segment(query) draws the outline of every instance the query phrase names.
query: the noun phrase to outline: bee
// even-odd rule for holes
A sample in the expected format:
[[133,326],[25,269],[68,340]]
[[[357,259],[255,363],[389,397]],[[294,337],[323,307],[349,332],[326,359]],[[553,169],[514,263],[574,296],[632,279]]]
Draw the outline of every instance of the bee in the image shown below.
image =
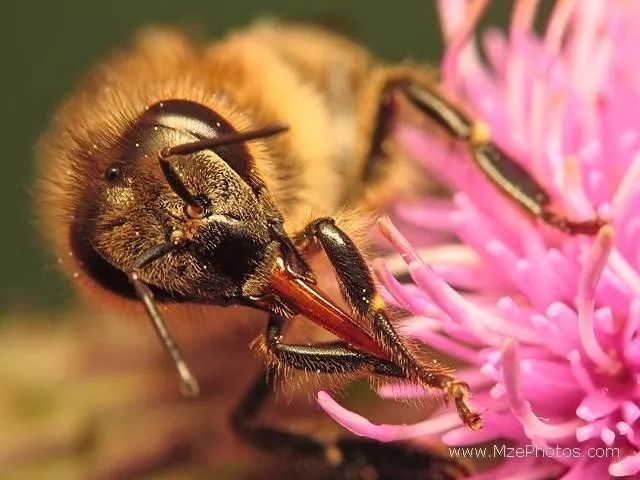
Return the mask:
[[[39,147],[40,216],[60,258],[79,285],[108,303],[141,303],[176,367],[184,394],[196,395],[199,387],[161,314],[159,304],[243,305],[266,312],[267,328],[257,342],[267,368],[232,415],[237,432],[256,445],[279,442],[296,452],[325,454],[326,446],[311,437],[294,434],[265,436],[264,429],[252,421],[269,393],[265,380],[271,370],[283,367],[334,376],[365,376],[409,381],[441,393],[454,405],[463,423],[474,431],[482,426],[481,416],[470,407],[468,387],[446,366],[434,360],[422,361],[395,328],[393,318],[370,273],[365,250],[356,237],[366,213],[378,213],[404,184],[412,167],[399,152],[390,134],[396,121],[417,121],[437,135],[465,146],[478,168],[505,194],[529,214],[568,233],[595,233],[601,221],[574,222],[552,211],[546,190],[491,140],[486,126],[446,99],[433,73],[414,64],[387,65],[348,39],[313,27],[262,22],[210,45],[197,45],[177,32],[149,30],[130,49],[116,54],[95,70],[59,110]],[[284,327],[300,314],[337,336],[337,341],[313,344],[288,344],[284,339]],[[330,261],[347,308],[343,307],[320,289],[309,259],[322,254]]]

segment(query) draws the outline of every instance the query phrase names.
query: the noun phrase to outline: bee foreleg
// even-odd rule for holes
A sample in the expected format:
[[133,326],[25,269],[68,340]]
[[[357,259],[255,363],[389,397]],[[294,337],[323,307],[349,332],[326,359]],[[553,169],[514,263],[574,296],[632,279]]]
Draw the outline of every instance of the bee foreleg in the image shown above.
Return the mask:
[[370,322],[371,334],[391,360],[402,372],[404,377],[418,382],[427,389],[435,388],[443,391],[445,398],[453,401],[461,418],[465,424],[474,429],[480,428],[481,424],[480,416],[472,411],[468,403],[468,387],[454,376],[449,368],[434,360],[427,363],[420,362],[399,336],[385,311],[385,303],[378,292],[369,269],[365,260],[354,243],[335,223],[332,218],[322,218],[312,222],[305,230],[305,237],[309,240],[313,238],[318,240],[334,268],[344,297],[359,316]]
[[429,452],[418,450],[402,444],[382,445],[373,440],[347,437],[330,440],[285,430],[255,422],[255,418],[271,394],[270,375],[279,365],[312,372],[331,374],[347,374],[371,372],[375,374],[402,377],[403,373],[393,364],[352,348],[343,342],[322,343],[313,345],[289,345],[282,343],[284,319],[272,313],[262,346],[272,361],[271,369],[263,372],[257,379],[238,406],[234,410],[231,417],[233,427],[242,438],[256,447],[266,450],[281,450],[298,457],[302,455],[314,456],[321,459],[342,478],[345,472],[355,472],[361,469],[373,470],[383,478],[412,478],[428,474],[432,475],[439,474],[444,478],[458,478],[464,471],[463,467],[450,460]]
[[416,363],[411,354],[401,340],[391,323],[383,312],[384,302],[378,292],[365,260],[352,240],[337,226],[332,218],[320,218],[309,224],[305,229],[304,236],[309,243],[313,238],[320,243],[335,270],[343,296],[360,317],[365,318],[371,321],[374,335],[382,342],[386,352],[405,369]]

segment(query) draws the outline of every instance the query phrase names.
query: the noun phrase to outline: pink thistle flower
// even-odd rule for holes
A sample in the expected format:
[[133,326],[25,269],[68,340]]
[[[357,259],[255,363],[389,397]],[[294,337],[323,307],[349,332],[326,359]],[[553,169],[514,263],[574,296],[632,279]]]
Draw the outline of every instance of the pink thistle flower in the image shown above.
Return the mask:
[[[454,411],[443,407],[431,418],[413,425],[376,425],[338,405],[326,392],[319,392],[318,403],[327,413],[352,432],[383,441],[413,439],[417,442],[439,440],[452,447],[507,440],[514,446],[534,445],[546,451],[522,458],[512,458],[475,478],[591,478],[640,476],[640,62],[637,47],[640,43],[640,1],[558,0],[541,36],[532,30],[537,0],[517,1],[507,35],[492,29],[481,36],[482,60],[472,33],[485,1],[441,0],[439,10],[447,47],[442,66],[444,88],[491,128],[492,138],[545,185],[559,211],[578,221],[598,216],[612,220],[596,237],[565,235],[527,217],[485,179],[462,149],[443,144],[419,129],[397,124],[397,137],[431,174],[455,191],[451,201],[426,197],[421,204],[397,206],[397,220],[412,239],[455,238],[452,242],[415,250],[387,219],[382,220],[382,230],[404,262],[414,283],[401,285],[392,274],[399,262],[393,259],[374,266],[390,300],[413,314],[402,326],[407,334],[467,364],[457,373],[474,391],[473,404],[484,413],[485,428],[476,433],[464,428]],[[378,391],[382,396],[399,398],[425,395],[418,387],[385,386]]]

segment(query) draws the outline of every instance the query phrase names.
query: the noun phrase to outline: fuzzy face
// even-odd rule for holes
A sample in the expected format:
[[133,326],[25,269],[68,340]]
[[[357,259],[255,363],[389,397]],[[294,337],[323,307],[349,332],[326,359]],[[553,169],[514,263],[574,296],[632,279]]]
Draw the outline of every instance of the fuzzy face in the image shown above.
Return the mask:
[[107,166],[102,173],[98,171],[82,196],[86,200],[78,205],[71,228],[72,249],[80,259],[80,263],[104,288],[126,295],[126,282],[117,281],[118,273],[132,271],[141,255],[158,245],[175,242],[177,247],[157,261],[152,262],[141,271],[141,279],[172,297],[185,297],[190,300],[227,304],[247,296],[259,294],[267,274],[273,267],[279,248],[272,235],[274,224],[282,224],[282,218],[270,201],[266,190],[251,174],[252,160],[244,145],[232,145],[217,149],[217,153],[207,150],[193,154],[173,156],[169,161],[185,186],[204,206],[203,215],[191,216],[184,202],[171,187],[162,173],[157,153],[164,148],[234,132],[233,127],[215,112],[198,103],[182,100],[169,100],[149,106],[112,147],[94,153],[101,158],[94,164]]

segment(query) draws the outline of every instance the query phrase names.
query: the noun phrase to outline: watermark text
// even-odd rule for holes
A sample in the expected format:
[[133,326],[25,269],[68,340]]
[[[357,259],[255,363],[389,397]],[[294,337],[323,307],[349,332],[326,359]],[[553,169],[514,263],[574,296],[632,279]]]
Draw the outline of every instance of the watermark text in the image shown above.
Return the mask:
[[539,458],[554,459],[599,458],[597,459],[609,458],[614,459],[620,457],[620,449],[617,447],[591,447],[584,449],[577,447],[547,446],[539,446],[535,444],[528,444],[521,446],[509,446],[506,444],[494,444],[493,446],[483,447],[448,447],[449,455],[453,458],[486,459],[493,458],[503,458],[507,459],[522,458]]

